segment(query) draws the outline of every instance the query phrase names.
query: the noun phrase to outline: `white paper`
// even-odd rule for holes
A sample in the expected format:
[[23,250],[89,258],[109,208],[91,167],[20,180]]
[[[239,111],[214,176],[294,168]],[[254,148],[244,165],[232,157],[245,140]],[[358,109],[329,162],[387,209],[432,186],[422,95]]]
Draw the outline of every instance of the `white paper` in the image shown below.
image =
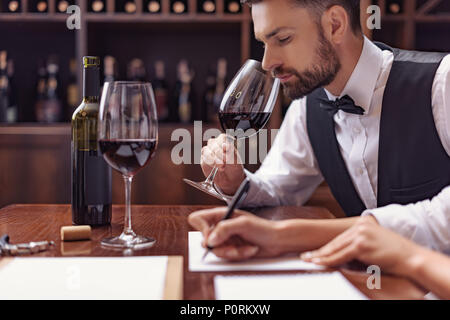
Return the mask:
[[163,298],[167,263],[167,257],[109,257],[107,258],[15,258],[0,269],[0,299],[54,299],[58,300],[73,299],[91,299],[95,300],[102,299],[139,299],[158,300]]
[[302,270],[323,270],[323,267],[300,260],[298,256],[285,257],[270,259],[256,259],[240,262],[229,262],[216,257],[213,253],[209,253],[206,258],[202,260],[206,249],[202,247],[203,235],[199,232],[189,232],[189,271],[194,272],[212,272],[235,271],[279,271]]
[[337,271],[332,273],[297,274],[291,275],[244,276],[216,276],[214,280],[216,299],[219,300],[367,300],[367,298],[358,290],[344,277]]

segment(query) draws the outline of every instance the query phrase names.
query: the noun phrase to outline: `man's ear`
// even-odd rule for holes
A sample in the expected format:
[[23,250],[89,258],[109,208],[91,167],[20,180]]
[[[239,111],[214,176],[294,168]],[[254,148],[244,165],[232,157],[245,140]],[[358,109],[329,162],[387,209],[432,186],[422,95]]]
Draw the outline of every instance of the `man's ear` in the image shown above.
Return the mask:
[[322,24],[326,37],[331,43],[336,44],[341,44],[344,38],[350,27],[349,20],[349,16],[347,12],[343,7],[338,5],[334,5],[324,12],[322,19]]

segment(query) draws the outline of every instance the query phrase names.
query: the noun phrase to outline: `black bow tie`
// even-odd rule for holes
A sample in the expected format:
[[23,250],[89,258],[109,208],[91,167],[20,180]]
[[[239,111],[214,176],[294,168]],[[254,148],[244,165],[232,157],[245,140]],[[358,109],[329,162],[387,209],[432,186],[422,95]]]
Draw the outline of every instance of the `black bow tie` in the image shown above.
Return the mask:
[[360,106],[356,106],[354,101],[350,96],[346,95],[344,96],[334,101],[333,101],[326,99],[320,99],[320,107],[334,115],[340,110],[344,111],[345,112],[353,114],[364,115],[365,113],[364,109]]

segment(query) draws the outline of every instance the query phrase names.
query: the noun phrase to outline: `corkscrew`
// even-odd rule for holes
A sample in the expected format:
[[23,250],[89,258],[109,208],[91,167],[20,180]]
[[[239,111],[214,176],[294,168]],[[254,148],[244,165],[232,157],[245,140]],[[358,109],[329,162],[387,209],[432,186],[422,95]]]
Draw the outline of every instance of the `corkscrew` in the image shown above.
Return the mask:
[[5,234],[0,237],[0,256],[16,256],[20,255],[33,254],[45,251],[50,249],[50,247],[54,246],[54,241],[45,241],[33,242],[18,244],[9,244],[9,236]]

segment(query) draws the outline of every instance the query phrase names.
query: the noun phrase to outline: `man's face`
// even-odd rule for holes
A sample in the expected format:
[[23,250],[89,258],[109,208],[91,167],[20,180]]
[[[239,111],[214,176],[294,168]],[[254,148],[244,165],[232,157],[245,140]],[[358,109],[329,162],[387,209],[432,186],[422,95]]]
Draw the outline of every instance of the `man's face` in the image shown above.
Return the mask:
[[252,14],[256,39],[264,43],[265,51],[263,62],[263,69],[272,72],[273,77],[278,77],[281,81],[286,95],[293,99],[301,98],[318,88],[329,85],[335,78],[341,66],[338,56],[332,45],[325,37],[322,27],[318,25],[314,16],[310,10],[295,5],[289,0],[265,0],[252,6]]

